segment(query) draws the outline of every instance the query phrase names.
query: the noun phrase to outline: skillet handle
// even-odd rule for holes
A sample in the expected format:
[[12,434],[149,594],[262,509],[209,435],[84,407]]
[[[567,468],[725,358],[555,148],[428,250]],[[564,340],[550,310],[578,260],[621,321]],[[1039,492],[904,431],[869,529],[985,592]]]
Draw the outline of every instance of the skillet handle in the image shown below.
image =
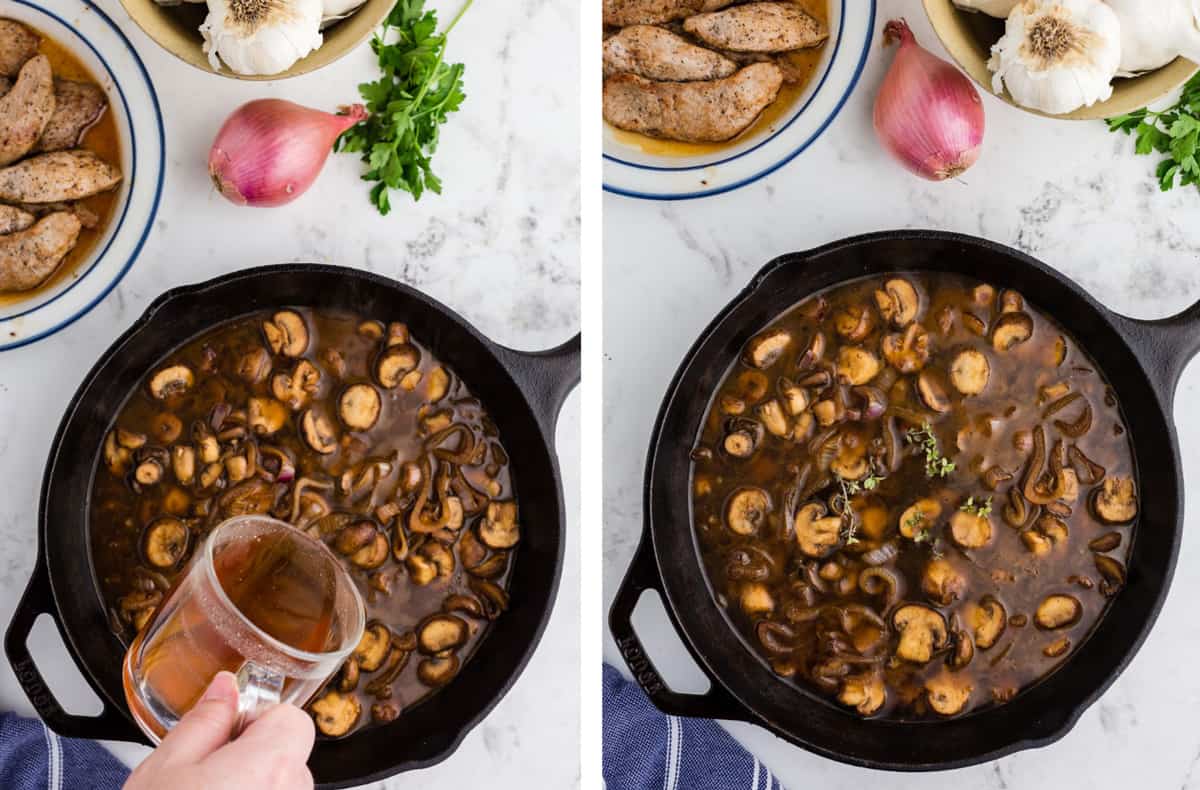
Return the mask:
[[743,708],[720,684],[709,676],[710,688],[705,694],[685,694],[671,691],[659,674],[632,625],[632,613],[644,591],[653,590],[665,600],[662,582],[648,537],[644,535],[633,560],[619,588],[609,613],[609,626],[623,658],[642,690],[658,709],[670,715],[697,718],[752,721]]
[[1162,319],[1146,320],[1117,316],[1117,322],[1130,342],[1141,351],[1141,357],[1146,365],[1152,384],[1168,407],[1172,404],[1178,381],[1187,365],[1200,351],[1200,301],[1178,314]]
[[577,334],[566,342],[554,348],[538,352],[524,352],[505,347],[500,348],[511,374],[526,393],[539,423],[549,443],[553,445],[558,415],[566,399],[581,380],[581,335]]
[[39,560],[28,585],[18,605],[5,635],[5,651],[18,682],[41,718],[53,731],[65,737],[140,742],[144,743],[145,739],[135,725],[118,709],[112,706],[101,697],[104,711],[98,716],[79,716],[67,713],[56,699],[33,660],[27,645],[28,638],[35,623],[41,614],[50,614],[65,642],[66,636],[60,623],[49,582],[49,576],[43,561]]

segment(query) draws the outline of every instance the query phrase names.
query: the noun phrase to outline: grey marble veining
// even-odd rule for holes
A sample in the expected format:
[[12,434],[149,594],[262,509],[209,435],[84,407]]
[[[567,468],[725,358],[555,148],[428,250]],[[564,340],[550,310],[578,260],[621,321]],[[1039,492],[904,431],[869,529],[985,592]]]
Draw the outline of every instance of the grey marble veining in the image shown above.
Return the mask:
[[[366,45],[319,73],[277,83],[246,83],[206,75],[164,53],[128,19],[117,0],[99,0],[145,59],[162,103],[167,134],[167,170],[163,199],[154,232],[123,283],[87,316],[59,334],[28,347],[0,354],[0,523],[0,621],[7,622],[32,568],[36,543],[35,515],[43,461],[66,403],[95,359],[164,289],[256,265],[289,261],[320,261],[358,267],[395,277],[440,299],[498,342],[529,350],[555,346],[579,330],[578,7],[572,0],[528,0],[502,4],[477,1],[452,34],[448,57],[466,62],[467,101],[444,129],[434,166],[444,183],[444,195],[427,195],[417,204],[397,194],[392,215],[380,218],[371,206],[355,155],[332,155],[311,191],[285,208],[260,210],[235,207],[214,193],[206,172],[207,150],[223,119],[239,104],[261,96],[285,98],[329,111],[358,99],[356,85],[378,73]],[[577,549],[579,398],[573,395],[561,417],[558,440],[567,498],[567,564],[556,608],[540,648],[519,682],[451,760],[435,768],[389,780],[380,787],[572,787],[578,785],[578,572]],[[54,636],[39,630],[33,643],[54,688],[67,708],[94,712],[96,703]],[[0,708],[32,712],[5,661],[0,669]],[[78,0],[41,0],[69,17],[84,7]],[[445,22],[458,8],[453,0],[430,0]],[[114,745],[117,754],[134,762],[146,752],[142,748]]]
[[[661,397],[683,354],[710,319],[772,257],[863,232],[897,228],[924,227],[976,234],[1021,248],[1074,278],[1102,303],[1122,313],[1143,318],[1168,316],[1200,299],[1200,193],[1192,189],[1163,194],[1156,187],[1153,158],[1132,156],[1132,140],[1110,134],[1102,123],[1059,122],[1036,118],[985,96],[988,128],[981,162],[956,181],[934,185],[909,176],[878,147],[871,124],[872,101],[892,56],[875,46],[857,92],[816,146],[765,180],[729,195],[678,204],[641,202],[610,196],[605,197],[605,601],[610,600],[633,552],[641,530],[641,486],[645,449]],[[1193,610],[1200,591],[1200,509],[1189,505],[1178,571],[1159,622],[1130,668],[1059,744],[970,769],[917,777],[852,769],[794,748],[752,725],[726,724],[788,787],[833,790],[923,788],[934,790],[1083,787],[1200,790],[1200,732],[1194,724],[1200,689],[1193,656],[1200,645],[1200,621]],[[667,680],[690,691],[706,687],[658,607],[647,607],[640,621]],[[1200,473],[1200,364],[1186,370],[1175,402],[1186,482]],[[942,53],[917,0],[881,1],[879,25],[892,16],[906,16],[921,43]],[[617,650],[606,634],[605,656],[614,662]]]

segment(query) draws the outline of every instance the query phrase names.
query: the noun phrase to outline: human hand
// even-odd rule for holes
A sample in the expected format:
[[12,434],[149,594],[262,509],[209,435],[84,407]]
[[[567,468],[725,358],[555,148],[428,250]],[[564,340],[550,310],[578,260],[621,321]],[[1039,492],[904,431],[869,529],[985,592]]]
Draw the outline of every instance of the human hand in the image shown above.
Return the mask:
[[156,749],[129,777],[124,790],[281,790],[312,790],[313,778],[305,763],[314,743],[314,728],[311,718],[299,708],[284,703],[269,709],[234,740],[230,740],[237,715],[238,692],[234,675],[222,671],[214,679],[199,701],[167,735]]

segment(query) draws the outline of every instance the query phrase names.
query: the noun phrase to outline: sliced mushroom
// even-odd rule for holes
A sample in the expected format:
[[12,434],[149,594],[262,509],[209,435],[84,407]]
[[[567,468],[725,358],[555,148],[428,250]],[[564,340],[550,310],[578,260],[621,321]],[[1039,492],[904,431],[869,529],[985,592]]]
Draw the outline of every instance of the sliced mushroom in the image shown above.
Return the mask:
[[366,570],[372,570],[380,567],[387,560],[390,549],[389,539],[383,534],[377,531],[369,543],[350,555],[350,562],[357,567]]
[[335,738],[344,736],[355,726],[361,715],[361,704],[355,695],[341,693],[336,690],[330,689],[309,705],[309,709],[313,716],[316,727],[323,735]]
[[137,483],[142,486],[149,486],[156,485],[162,481],[164,471],[162,466],[158,460],[153,458],[142,461],[138,464],[134,471],[134,478]]
[[450,382],[450,377],[445,368],[439,365],[430,371],[426,387],[426,398],[428,402],[435,403],[441,400],[446,395],[449,390]]
[[241,356],[237,364],[236,372],[239,378],[250,384],[256,384],[264,380],[270,372],[271,364],[271,357],[269,352],[261,346],[257,346]]
[[775,436],[785,437],[791,434],[791,425],[778,400],[772,399],[756,407],[756,412],[768,432]]
[[876,673],[847,676],[842,682],[838,699],[842,704],[855,708],[860,715],[871,716],[881,708],[886,700],[886,689],[882,676]]
[[867,384],[879,373],[880,363],[874,354],[860,347],[852,346],[845,346],[839,352],[837,366],[837,377],[841,383],[855,386]]
[[834,316],[835,328],[839,335],[848,341],[854,343],[860,343],[870,335],[874,325],[873,312],[865,305],[855,305],[845,308]]
[[469,636],[469,630],[466,622],[457,616],[445,614],[429,617],[420,627],[418,633],[418,647],[423,654],[434,655],[449,650],[455,650],[465,644]]
[[309,334],[307,326],[302,316],[292,310],[281,310],[273,315],[271,321],[264,321],[262,326],[268,345],[273,353],[294,358],[302,356],[308,348]]
[[391,641],[391,633],[385,624],[378,622],[373,622],[368,624],[358,644],[352,653],[352,657],[364,672],[374,672],[382,665],[388,653]]
[[775,601],[769,589],[761,583],[748,583],[743,586],[740,598],[741,605],[746,614],[751,615],[767,613],[775,609]]
[[966,349],[959,352],[953,361],[950,370],[951,382],[958,391],[966,396],[973,396],[981,393],[986,389],[990,376],[990,364],[986,356],[976,349]]
[[177,518],[169,517],[161,517],[147,525],[143,536],[142,545],[143,554],[148,563],[155,568],[165,570],[176,568],[186,555],[190,544],[190,532],[185,524]]
[[1002,315],[996,322],[993,328],[991,341],[994,349],[998,351],[1007,351],[1013,347],[1029,340],[1033,333],[1033,320],[1028,314],[1021,312],[1013,313],[1009,312]]
[[793,524],[797,542],[802,553],[811,558],[823,558],[841,545],[842,518],[838,516],[825,517],[827,509],[824,503],[816,502],[803,505],[796,513]]
[[942,512],[942,505],[936,500],[925,497],[916,501],[901,514],[899,521],[899,531],[906,538],[914,538],[926,530],[931,529]]
[[911,324],[903,334],[895,333],[887,335],[882,342],[882,351],[889,364],[901,373],[910,374],[920,371],[927,363],[930,357],[929,336],[925,329],[919,324]]
[[520,530],[517,520],[517,503],[512,501],[505,502],[491,502],[488,506],[486,518],[479,524],[479,536],[481,541],[489,547],[495,549],[509,549],[516,545],[520,537]]
[[886,282],[883,289],[875,291],[875,300],[881,315],[898,328],[902,328],[915,320],[920,308],[920,298],[915,288],[909,281],[899,278],[894,278]]
[[776,363],[786,350],[792,339],[791,334],[785,330],[779,329],[773,329],[757,335],[748,342],[743,358],[746,363],[758,369],[767,369]]
[[301,421],[301,429],[305,441],[311,449],[320,454],[325,455],[331,454],[337,449],[338,443],[336,431],[332,423],[325,417],[317,414],[313,409],[309,409],[303,415]]
[[338,403],[338,414],[342,422],[352,430],[361,432],[370,430],[377,422],[381,411],[382,403],[379,393],[372,385],[360,383],[350,386],[342,393]]
[[755,487],[746,487],[737,490],[729,499],[725,511],[725,522],[728,528],[736,534],[746,536],[755,534],[765,522],[768,514],[772,508],[770,497],[765,490]]
[[826,348],[826,339],[824,333],[818,331],[813,333],[806,347],[799,357],[796,364],[797,370],[805,371],[810,369],[823,359]]
[[283,487],[277,487],[260,478],[251,478],[241,483],[222,494],[219,500],[219,506],[222,514],[227,517],[256,514],[264,514],[270,512],[275,505],[278,493]]
[[899,641],[896,651],[896,657],[912,663],[923,664],[928,663],[936,652],[945,648],[948,643],[948,632],[944,618],[939,612],[921,604],[907,604],[897,609],[892,617],[892,625],[899,634]]
[[949,412],[952,406],[951,400],[939,375],[930,369],[924,369],[917,377],[917,390],[922,402],[932,411],[943,414]]
[[1094,560],[1097,569],[1103,577],[1101,592],[1107,596],[1114,593],[1125,584],[1127,572],[1124,566],[1119,561],[1104,555],[1095,555]]
[[1007,289],[1001,292],[999,302],[999,309],[1002,314],[1013,313],[1024,310],[1024,300],[1018,292]]
[[352,692],[357,688],[360,677],[360,668],[357,662],[352,658],[346,660],[339,672],[335,680],[337,690],[343,693],[348,693]]
[[968,607],[966,619],[973,631],[975,646],[984,650],[991,648],[997,642],[1004,632],[1008,623],[1007,613],[1004,606],[996,599],[989,595],[981,599],[978,605]]
[[1071,642],[1068,637],[1064,636],[1052,642],[1044,647],[1042,652],[1046,657],[1055,658],[1060,657],[1066,653],[1071,648]]
[[955,543],[963,549],[976,549],[987,545],[991,540],[993,532],[990,517],[962,510],[957,510],[950,519],[950,534]]
[[1023,543],[1030,552],[1038,557],[1046,556],[1052,550],[1053,544],[1051,540],[1040,532],[1031,529],[1022,532],[1020,536]]
[[1121,545],[1122,539],[1121,533],[1113,531],[1105,534],[1089,542],[1089,549],[1095,552],[1101,553],[1115,550]]
[[376,703],[371,706],[370,711],[373,722],[383,724],[389,723],[393,721],[399,716],[400,710],[397,704],[393,703]]
[[1052,630],[1073,625],[1082,617],[1082,606],[1078,600],[1072,596],[1056,594],[1046,597],[1038,607],[1035,614],[1035,622],[1041,629]]
[[253,397],[248,400],[247,419],[247,424],[254,433],[260,436],[269,436],[279,431],[286,425],[288,418],[288,411],[284,404],[272,398],[260,397]]
[[956,670],[966,668],[974,658],[975,646],[970,634],[963,630],[957,630],[952,633],[953,648],[947,660],[947,665],[952,669]]
[[1121,525],[1131,523],[1137,515],[1138,509],[1136,492],[1133,480],[1127,477],[1108,477],[1092,492],[1091,505],[1094,514],[1101,522],[1111,525]]
[[378,357],[375,366],[375,373],[377,381],[386,389],[392,389],[401,384],[403,378],[419,366],[421,358],[421,352],[417,347],[407,343],[390,346]]
[[926,696],[930,706],[934,711],[943,716],[955,716],[964,710],[973,690],[973,686],[960,676],[947,673],[942,673],[925,681]]
[[922,574],[921,587],[930,600],[941,606],[949,606],[965,595],[967,588],[967,579],[952,563],[943,558],[934,558],[927,563]]
[[152,376],[149,383],[149,390],[155,399],[164,400],[172,396],[184,393],[194,385],[195,379],[192,370],[186,365],[179,364],[170,366],[159,371]]
[[460,665],[459,659],[455,655],[443,656],[435,656],[422,660],[418,666],[417,673],[419,680],[426,685],[432,687],[441,687],[450,682],[458,672]]
[[1067,524],[1061,519],[1052,515],[1047,514],[1039,517],[1035,523],[1035,528],[1042,534],[1049,538],[1053,544],[1066,544],[1069,537],[1069,529]]
[[104,442],[103,451],[106,466],[113,476],[122,476],[127,472],[132,459],[132,454],[129,449],[120,445],[117,438],[118,430],[108,432]]
[[183,429],[182,421],[175,415],[169,412],[160,412],[152,417],[150,421],[150,430],[157,443],[167,445],[177,440],[181,434]]
[[308,360],[300,359],[291,373],[283,372],[276,373],[272,378],[271,383],[272,394],[294,411],[298,411],[308,405],[309,401],[319,392],[321,380],[320,370]]

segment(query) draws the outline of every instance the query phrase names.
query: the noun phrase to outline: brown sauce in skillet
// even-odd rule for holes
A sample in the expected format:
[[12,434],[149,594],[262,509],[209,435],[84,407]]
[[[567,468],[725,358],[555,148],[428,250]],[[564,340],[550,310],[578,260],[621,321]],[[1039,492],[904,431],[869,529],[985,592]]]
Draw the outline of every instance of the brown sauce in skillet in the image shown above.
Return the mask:
[[1086,638],[1123,584],[1137,513],[1136,475],[1130,443],[1115,396],[1085,352],[1059,326],[1016,293],[950,274],[916,273],[869,278],[833,288],[794,307],[751,340],[716,392],[692,458],[693,512],[697,539],[712,590],[740,636],[776,672],[865,716],[911,719],[949,717],[1005,702],[1061,665]]
[[488,413],[462,380],[398,323],[389,324],[344,312],[299,308],[251,315],[215,329],[186,344],[157,366],[121,409],[101,451],[92,490],[90,524],[92,563],[115,632],[128,643],[215,525],[236,514],[269,513],[325,541],[345,559],[367,603],[368,632],[343,670],[309,705],[323,735],[340,736],[372,723],[385,723],[452,680],[508,603],[506,588],[520,530],[508,456]]

